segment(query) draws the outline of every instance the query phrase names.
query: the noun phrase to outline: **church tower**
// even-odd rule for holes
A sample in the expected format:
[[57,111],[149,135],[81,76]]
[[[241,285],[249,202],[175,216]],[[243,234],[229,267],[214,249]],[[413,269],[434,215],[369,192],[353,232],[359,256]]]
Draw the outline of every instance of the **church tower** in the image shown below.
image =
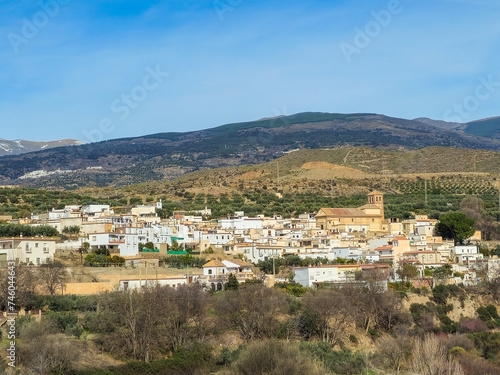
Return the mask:
[[382,193],[378,191],[373,191],[367,195],[367,203],[369,204],[373,204],[380,208],[380,210],[382,218],[384,218],[384,208],[383,193]]

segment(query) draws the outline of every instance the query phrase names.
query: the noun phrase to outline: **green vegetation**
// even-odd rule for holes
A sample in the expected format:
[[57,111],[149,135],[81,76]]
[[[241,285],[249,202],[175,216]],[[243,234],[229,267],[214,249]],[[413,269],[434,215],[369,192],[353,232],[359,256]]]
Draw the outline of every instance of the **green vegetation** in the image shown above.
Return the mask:
[[53,227],[45,225],[37,226],[20,225],[14,224],[0,224],[0,237],[34,237],[38,236],[51,237],[57,237],[60,233]]
[[496,117],[492,118],[484,119],[468,123],[464,130],[465,132],[473,135],[491,138],[500,138],[499,128],[500,130],[500,118]]
[[498,315],[497,308],[493,305],[489,304],[491,305],[488,305],[483,307],[479,307],[477,310],[478,317],[487,324],[488,328],[493,329],[491,328],[500,327],[500,316]]
[[[32,212],[36,214],[55,209],[62,209],[66,205],[84,205],[92,203],[108,204],[117,206],[123,204],[119,200],[123,198],[118,195],[105,199],[99,199],[69,191],[51,191],[20,187],[14,187],[12,188],[0,188],[0,214],[5,215],[10,215],[22,218],[29,217]],[[71,229],[76,231],[76,228]]]
[[473,235],[475,231],[475,223],[474,219],[468,217],[464,214],[460,212],[449,212],[444,215],[440,216],[439,221],[435,228],[437,234],[441,236],[446,239],[453,239],[456,244],[463,244],[465,240]]
[[[487,329],[486,324],[499,318],[494,304],[478,308],[480,319],[454,322],[447,316],[453,308],[448,302],[451,297],[457,298],[466,291],[454,286],[440,285],[433,290],[432,303],[410,305],[411,319],[398,294],[377,289],[375,282],[370,287],[353,284],[318,290],[306,289],[295,283],[278,283],[271,289],[260,283],[236,284],[230,277],[227,284],[235,286],[219,292],[207,293],[196,285],[173,288],[147,288],[133,291],[106,293],[96,296],[31,296],[26,306],[32,309],[44,309],[40,323],[28,316],[17,320],[19,367],[22,371],[44,374],[100,375],[156,374],[160,375],[197,374],[243,375],[258,374],[309,374],[313,375],[399,373],[422,373],[421,361],[442,369],[460,366],[464,375],[498,372],[500,333]],[[75,365],[90,348],[99,353],[92,361],[93,368],[82,369]],[[236,347],[219,338],[237,334],[242,342]],[[120,361],[118,365],[100,364],[104,354]],[[369,341],[370,349],[357,349]],[[375,273],[366,280],[377,280]]]
[[188,253],[184,255],[173,255],[165,257],[160,261],[172,268],[177,268],[179,269],[191,267],[194,268],[201,268],[208,261],[204,258],[193,256]]

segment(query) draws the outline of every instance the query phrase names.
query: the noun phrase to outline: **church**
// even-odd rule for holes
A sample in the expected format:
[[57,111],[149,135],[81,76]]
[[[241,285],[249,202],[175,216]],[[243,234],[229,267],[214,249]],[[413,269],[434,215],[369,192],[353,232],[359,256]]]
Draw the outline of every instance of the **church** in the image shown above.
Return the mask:
[[383,193],[377,191],[373,191],[367,195],[367,204],[357,208],[321,208],[315,217],[317,227],[332,233],[348,232],[346,233],[359,232],[384,232],[388,230],[388,225],[384,219],[384,208]]

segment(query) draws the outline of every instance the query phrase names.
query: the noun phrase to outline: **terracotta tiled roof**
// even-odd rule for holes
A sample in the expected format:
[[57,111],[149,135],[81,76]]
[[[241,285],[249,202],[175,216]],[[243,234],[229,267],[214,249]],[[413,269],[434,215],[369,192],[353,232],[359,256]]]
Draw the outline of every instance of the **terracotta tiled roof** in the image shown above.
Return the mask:
[[357,209],[380,209],[380,207],[374,204],[366,204],[362,206]]
[[367,194],[368,196],[375,195],[383,195],[383,193],[379,191],[375,191],[377,190],[370,192],[372,193]]
[[367,216],[363,211],[357,208],[322,208],[318,214],[317,217],[327,216],[342,217],[363,217]]
[[376,250],[390,250],[394,247],[390,245],[386,246],[381,246],[374,249]]
[[203,264],[203,268],[208,267],[226,267],[226,265],[220,261],[218,260],[212,260],[210,261],[204,265]]

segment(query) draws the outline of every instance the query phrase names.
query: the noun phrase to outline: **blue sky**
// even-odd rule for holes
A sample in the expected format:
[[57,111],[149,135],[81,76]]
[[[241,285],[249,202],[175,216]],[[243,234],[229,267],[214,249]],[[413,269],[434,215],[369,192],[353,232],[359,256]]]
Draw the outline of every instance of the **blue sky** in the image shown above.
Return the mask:
[[39,140],[74,138],[87,142],[170,131],[187,131],[284,114],[312,111],[348,113],[371,112],[406,118],[424,117],[463,122],[500,115],[500,2],[496,0],[473,0],[308,1],[286,0],[139,1],[51,0],[38,1],[9,0],[0,2],[0,138]]

